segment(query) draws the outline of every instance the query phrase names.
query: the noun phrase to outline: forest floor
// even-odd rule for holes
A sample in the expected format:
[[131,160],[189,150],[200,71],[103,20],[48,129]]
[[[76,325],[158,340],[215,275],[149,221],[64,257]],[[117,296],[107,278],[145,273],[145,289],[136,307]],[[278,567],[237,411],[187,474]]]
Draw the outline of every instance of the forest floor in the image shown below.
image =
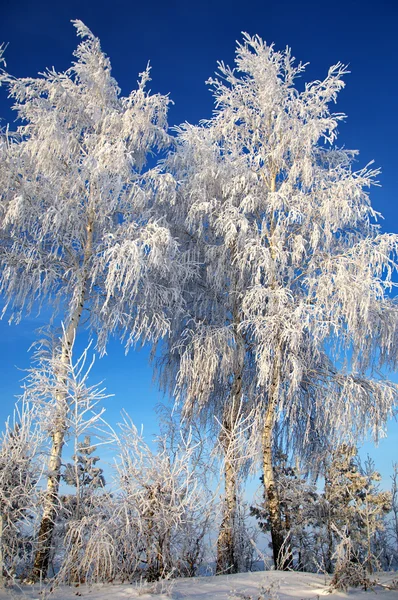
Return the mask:
[[[138,598],[142,600],[271,600],[319,600],[324,596],[331,600],[343,599],[354,600],[398,600],[398,588],[392,590],[386,589],[394,582],[397,587],[398,572],[381,573],[374,577],[379,582],[367,591],[352,588],[347,592],[329,592],[329,578],[319,574],[272,571],[260,572],[212,577],[183,578],[156,584],[113,584],[71,587],[65,586],[60,587],[49,597],[53,600],[74,600],[78,597],[87,598],[91,600],[128,600]],[[23,586],[10,589],[0,590],[0,600],[41,600],[48,597],[49,590],[45,588]]]

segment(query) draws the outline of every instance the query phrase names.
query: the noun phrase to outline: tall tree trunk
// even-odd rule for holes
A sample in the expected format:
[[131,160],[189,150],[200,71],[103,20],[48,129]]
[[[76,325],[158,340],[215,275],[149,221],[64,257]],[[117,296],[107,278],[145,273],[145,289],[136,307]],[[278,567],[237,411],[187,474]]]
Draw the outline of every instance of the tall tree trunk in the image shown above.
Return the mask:
[[327,503],[327,520],[326,524],[327,544],[325,564],[325,568],[328,574],[333,573],[333,563],[332,559],[333,553],[334,548],[332,526],[332,519],[330,497],[330,486],[327,475],[327,470],[325,478],[325,499]]
[[1,511],[0,513],[0,588],[1,590],[4,586],[3,569],[3,517]]
[[235,376],[231,392],[231,403],[224,407],[223,430],[220,436],[220,441],[223,451],[225,464],[224,465],[224,499],[223,516],[219,532],[217,543],[217,553],[216,574],[234,573],[238,573],[238,558],[236,554],[235,542],[236,534],[237,492],[237,473],[235,441],[235,429],[240,410],[240,405],[242,393],[242,369]]
[[271,536],[274,564],[276,569],[287,570],[291,565],[291,552],[288,545],[286,547],[286,533],[282,523],[280,501],[273,466],[273,432],[275,420],[275,414],[279,392],[280,376],[280,355],[278,354],[275,359],[274,371],[268,397],[268,404],[265,419],[262,439],[263,453],[263,478],[271,531]]
[[[224,499],[223,516],[217,542],[217,551],[216,574],[229,573],[238,573],[238,559],[236,552],[237,490],[237,476],[236,427],[241,408],[243,369],[244,371],[245,341],[239,329],[241,318],[241,310],[239,302],[239,272],[235,271],[233,279],[232,292],[232,324],[236,349],[233,379],[229,401],[223,407],[223,428],[219,438],[224,457]],[[235,240],[231,250],[231,263],[234,264],[237,254],[237,245]]]
[[271,531],[272,549],[275,568],[284,570],[288,568],[288,560],[283,558],[285,535],[280,512],[280,501],[274,474],[272,456],[272,434],[274,417],[273,410],[268,409],[263,434],[263,478]]
[[43,514],[38,534],[36,551],[33,568],[30,579],[33,583],[47,577],[55,522],[59,506],[59,488],[61,473],[61,460],[67,426],[67,419],[69,406],[66,387],[67,387],[68,368],[70,363],[77,330],[83,311],[86,293],[88,274],[88,262],[92,253],[93,223],[90,218],[86,228],[87,236],[82,271],[80,298],[78,304],[70,318],[68,326],[62,338],[58,372],[56,378],[59,384],[59,388],[55,395],[56,409],[56,414],[52,436],[52,444],[48,461],[47,487],[44,498]]

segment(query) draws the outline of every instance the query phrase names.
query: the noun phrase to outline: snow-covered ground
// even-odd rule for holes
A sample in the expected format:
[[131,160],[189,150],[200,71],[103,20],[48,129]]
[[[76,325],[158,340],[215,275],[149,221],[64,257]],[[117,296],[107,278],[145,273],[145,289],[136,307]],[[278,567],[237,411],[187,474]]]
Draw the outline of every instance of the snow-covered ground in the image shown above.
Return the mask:
[[[138,598],[142,600],[247,600],[302,600],[319,599],[325,595],[331,600],[347,598],[351,600],[398,600],[398,589],[392,590],[387,589],[398,577],[398,573],[392,572],[381,574],[377,577],[380,584],[367,591],[351,589],[347,592],[337,592],[329,593],[328,580],[325,576],[307,573],[268,571],[215,577],[201,577],[189,579],[180,579],[160,584],[143,584],[138,587],[127,584],[63,587],[55,591],[51,598],[55,600],[76,600],[76,597],[86,597],[92,600],[126,600]],[[0,599],[39,600],[47,595],[37,587],[24,587],[20,589],[6,590],[0,591]]]

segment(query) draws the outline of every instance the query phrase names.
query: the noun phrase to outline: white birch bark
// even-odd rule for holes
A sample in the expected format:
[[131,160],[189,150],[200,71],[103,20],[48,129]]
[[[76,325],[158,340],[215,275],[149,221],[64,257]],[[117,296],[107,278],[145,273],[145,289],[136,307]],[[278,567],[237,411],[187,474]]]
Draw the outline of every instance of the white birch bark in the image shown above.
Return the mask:
[[239,459],[236,439],[239,413],[241,408],[242,380],[241,372],[235,372],[234,383],[232,387],[230,403],[225,405],[221,432],[219,437],[223,455],[224,475],[224,491],[223,514],[217,541],[217,551],[216,574],[236,573],[238,568],[238,558],[236,554],[236,539],[237,496],[239,481]]

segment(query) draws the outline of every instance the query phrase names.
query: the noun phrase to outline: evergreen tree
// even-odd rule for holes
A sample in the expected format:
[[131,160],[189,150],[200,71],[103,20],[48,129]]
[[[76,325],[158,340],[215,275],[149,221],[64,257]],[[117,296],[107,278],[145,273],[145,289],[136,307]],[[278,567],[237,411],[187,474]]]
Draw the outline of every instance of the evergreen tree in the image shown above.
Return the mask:
[[91,444],[91,436],[85,436],[84,440],[76,445],[78,453],[72,456],[73,463],[66,463],[62,477],[66,484],[77,489],[75,494],[63,495],[60,498],[62,509],[57,516],[61,526],[61,530],[58,534],[66,547],[63,559],[62,571],[66,574],[62,576],[69,582],[84,582],[87,575],[81,568],[82,558],[87,551],[87,542],[85,538],[89,536],[92,524],[104,518],[106,507],[100,505],[106,505],[109,499],[105,493],[100,496],[96,495],[94,491],[104,488],[105,482],[102,469],[94,465],[101,459],[93,454],[97,448]]
[[379,489],[380,474],[375,471],[373,461],[368,458],[363,468],[360,463],[357,456],[357,449],[353,446],[343,444],[333,453],[331,462],[326,471],[324,497],[328,507],[327,512],[326,526],[329,543],[328,560],[328,570],[331,570],[333,557],[339,539],[350,540],[350,560],[361,563],[368,573],[372,573],[378,565],[377,556],[375,552],[375,542],[377,532],[384,529],[384,516],[391,510],[391,493]]
[[[319,498],[315,485],[307,480],[306,476],[301,472],[298,465],[293,466],[289,464],[287,455],[280,450],[276,450],[274,459],[276,488],[280,501],[281,520],[283,528],[284,542],[282,549],[281,560],[288,566],[297,570],[314,570],[316,563],[316,528],[317,522],[316,515]],[[267,534],[271,531],[271,523],[266,494],[264,492],[263,505],[251,507],[251,514],[257,518],[260,529]]]
[[72,456],[73,463],[67,463],[63,474],[63,478],[66,483],[77,488],[77,493],[82,500],[93,490],[105,487],[105,480],[103,474],[103,469],[95,466],[100,459],[98,456],[93,456],[97,446],[91,445],[91,436],[85,436],[84,441],[78,443],[78,454]]

